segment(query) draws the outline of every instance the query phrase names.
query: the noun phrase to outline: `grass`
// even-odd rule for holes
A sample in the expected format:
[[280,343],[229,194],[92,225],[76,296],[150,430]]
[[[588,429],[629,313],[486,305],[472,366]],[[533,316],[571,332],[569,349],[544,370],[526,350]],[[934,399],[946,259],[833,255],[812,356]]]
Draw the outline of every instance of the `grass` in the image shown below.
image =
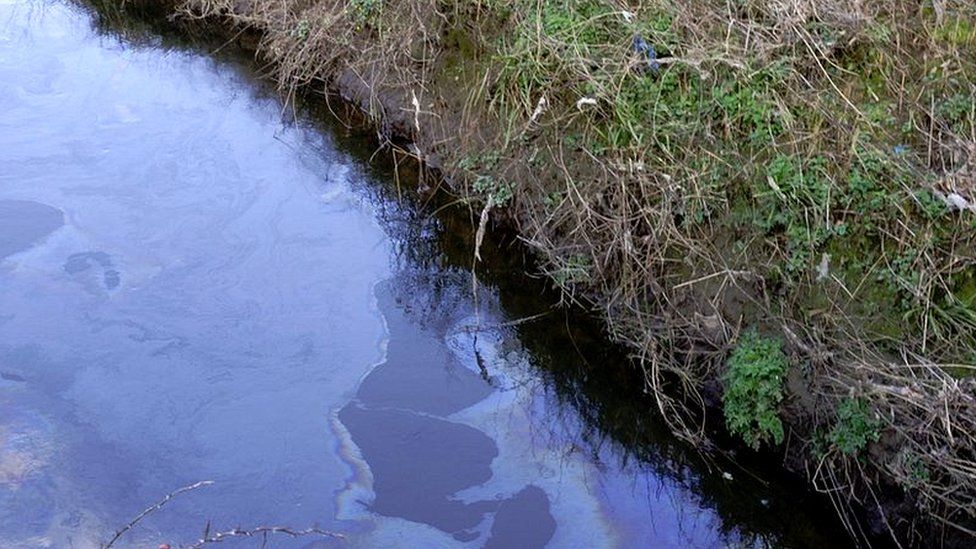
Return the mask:
[[[889,83],[892,53],[883,49],[895,22],[876,21],[843,48],[836,37],[858,29],[836,28],[823,21],[808,21],[806,27],[792,29],[799,39],[820,41],[806,47],[831,48],[815,66],[802,64],[803,51],[785,51],[768,58],[744,55],[716,59],[706,71],[705,54],[709,52],[709,29],[681,26],[665,4],[653,4],[628,18],[611,3],[588,0],[525,5],[514,34],[502,40],[499,72],[492,104],[501,114],[525,118],[540,97],[565,105],[564,118],[552,120],[553,130],[579,137],[585,151],[611,166],[639,158],[644,174],[614,174],[627,180],[645,179],[654,192],[633,198],[666,217],[671,210],[673,241],[696,245],[716,227],[736,232],[755,243],[751,256],[775,258],[761,267],[762,274],[795,295],[814,282],[828,283],[836,315],[858,311],[866,298],[897,320],[894,338],[907,339],[937,361],[957,360],[956,348],[941,343],[960,340],[972,349],[976,329],[959,298],[957,273],[941,268],[949,261],[942,240],[958,227],[943,200],[927,188],[937,176],[903,141],[912,136],[913,113],[878,97]],[[637,71],[626,46],[635,35],[649,38],[665,56],[683,48],[688,50],[688,58],[675,57],[656,74]],[[971,135],[972,82],[968,91],[936,102],[946,128],[961,136]],[[910,265],[922,274],[906,278],[891,257],[891,249],[922,249],[926,256]],[[824,255],[859,258],[858,264],[843,264],[849,275],[829,277],[819,271]],[[913,76],[919,89],[902,93],[923,93],[929,79],[921,66],[901,68],[902,77]],[[595,100],[594,108],[574,113],[572,106],[583,97]],[[873,283],[859,284],[867,273],[856,268],[875,270]],[[702,258],[706,265],[729,259],[715,254]],[[663,180],[671,187],[671,196],[658,196]],[[902,224],[926,230],[889,230]],[[886,348],[891,336],[875,341]],[[572,180],[577,185],[608,185]],[[937,246],[928,245],[934,230]],[[707,163],[702,157],[727,160]]]

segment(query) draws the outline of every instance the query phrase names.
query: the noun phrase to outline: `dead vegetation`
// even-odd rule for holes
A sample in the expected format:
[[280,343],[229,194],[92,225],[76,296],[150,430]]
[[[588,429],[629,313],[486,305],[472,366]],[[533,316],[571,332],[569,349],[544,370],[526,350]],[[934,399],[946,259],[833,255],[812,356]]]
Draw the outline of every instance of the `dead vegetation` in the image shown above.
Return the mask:
[[[256,49],[288,98],[302,88],[338,89],[373,117],[386,134],[396,134],[412,142],[410,153],[442,170],[459,196],[485,215],[492,211],[512,221],[566,297],[599,309],[614,337],[632,346],[659,410],[677,434],[707,447],[705,413],[721,404],[716,385],[746,327],[780,342],[790,362],[777,415],[785,426],[788,460],[831,497],[857,539],[866,527],[888,529],[902,545],[970,538],[976,521],[976,267],[976,8],[966,1],[715,0],[675,3],[652,0],[402,0],[185,0],[177,9],[183,21],[206,21],[260,36]],[[876,509],[876,524],[860,524],[855,508]]]

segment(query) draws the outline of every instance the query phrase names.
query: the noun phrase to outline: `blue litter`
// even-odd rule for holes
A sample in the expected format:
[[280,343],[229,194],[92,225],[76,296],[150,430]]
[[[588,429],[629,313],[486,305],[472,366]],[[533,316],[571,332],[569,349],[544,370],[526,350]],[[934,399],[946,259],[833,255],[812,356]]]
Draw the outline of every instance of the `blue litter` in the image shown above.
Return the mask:
[[633,50],[637,53],[643,55],[646,59],[647,63],[647,67],[650,71],[655,72],[659,71],[660,65],[657,60],[657,55],[654,47],[647,42],[641,35],[635,35],[633,39]]

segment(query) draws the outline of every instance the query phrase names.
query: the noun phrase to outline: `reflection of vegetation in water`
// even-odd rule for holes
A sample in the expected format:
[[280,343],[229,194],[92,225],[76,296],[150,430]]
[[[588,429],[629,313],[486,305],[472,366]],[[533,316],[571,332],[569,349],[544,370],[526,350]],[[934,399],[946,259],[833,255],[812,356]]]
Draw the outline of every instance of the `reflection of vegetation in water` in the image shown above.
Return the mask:
[[131,43],[142,44],[158,42],[158,25],[154,25],[151,21],[165,18],[171,11],[172,7],[166,2],[119,2],[115,0],[70,0],[84,8],[94,10],[92,19],[98,31],[123,38]]

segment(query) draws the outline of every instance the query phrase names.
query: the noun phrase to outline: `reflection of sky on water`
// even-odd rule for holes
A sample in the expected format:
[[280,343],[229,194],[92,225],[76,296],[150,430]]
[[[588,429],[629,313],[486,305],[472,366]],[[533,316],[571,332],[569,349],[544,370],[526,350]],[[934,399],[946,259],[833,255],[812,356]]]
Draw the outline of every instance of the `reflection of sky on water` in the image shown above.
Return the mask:
[[[0,6],[0,91],[6,110],[0,121],[0,200],[29,200],[62,210],[66,223],[33,248],[7,257],[0,264],[0,369],[21,376],[25,382],[0,381],[3,419],[34,412],[45,421],[4,426],[20,437],[40,437],[59,447],[15,489],[4,490],[4,508],[18,510],[0,525],[0,546],[16,545],[35,535],[59,545],[92,546],[152,502],[180,486],[211,478],[216,484],[180,497],[136,528],[135,539],[153,543],[193,539],[211,518],[215,528],[243,525],[284,524],[333,526],[333,495],[349,472],[329,436],[329,410],[346,401],[361,377],[380,358],[383,324],[374,304],[373,285],[389,274],[389,243],[365,202],[352,193],[341,156],[298,157],[290,144],[303,129],[282,129],[278,103],[255,97],[237,71],[197,56],[155,49],[131,49],[91,33],[84,15],[63,6],[20,3]],[[6,463],[20,454],[4,452]]]

